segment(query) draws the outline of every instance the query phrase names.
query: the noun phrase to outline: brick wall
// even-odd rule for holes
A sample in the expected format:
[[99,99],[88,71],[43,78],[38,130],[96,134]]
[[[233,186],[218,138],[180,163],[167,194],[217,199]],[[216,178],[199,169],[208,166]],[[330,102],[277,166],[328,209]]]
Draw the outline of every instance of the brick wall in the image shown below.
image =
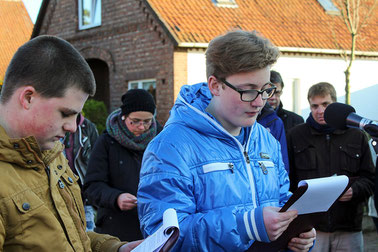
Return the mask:
[[127,90],[128,81],[133,80],[154,78],[157,82],[156,96],[157,100],[157,118],[163,125],[168,118],[169,112],[174,102],[173,73],[173,57],[174,45],[172,40],[149,9],[142,0],[102,0],[102,15],[101,26],[85,30],[78,30],[78,10],[77,1],[67,0],[51,0],[45,14],[39,34],[49,34],[59,36],[73,44],[83,55],[87,59],[98,59],[104,61],[109,69],[109,103],[111,112],[121,104],[120,98]]

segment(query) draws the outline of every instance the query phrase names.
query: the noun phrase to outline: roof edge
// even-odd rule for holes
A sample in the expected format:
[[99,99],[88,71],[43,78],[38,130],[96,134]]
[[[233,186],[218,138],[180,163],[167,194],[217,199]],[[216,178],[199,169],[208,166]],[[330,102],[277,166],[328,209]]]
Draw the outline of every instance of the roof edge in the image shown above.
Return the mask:
[[[341,50],[333,49],[311,48],[286,47],[278,47],[281,53],[282,52],[303,53],[309,53],[314,54],[312,53],[321,54],[332,54],[339,55],[343,53],[345,51]],[[210,43],[208,43],[183,42],[178,44],[178,47],[189,48],[207,48],[209,44]],[[355,55],[358,56],[363,56],[376,57],[378,56],[378,52],[368,51],[355,51]],[[346,50],[346,53],[349,54],[352,52],[350,50]]]
[[142,0],[158,21],[163,29],[167,33],[168,37],[170,37],[174,44],[174,46],[178,46],[179,44],[178,39],[174,34],[167,23],[164,20],[158,12],[152,6],[149,2],[148,0]]
[[[281,52],[289,52],[304,53],[308,53],[327,54],[335,54],[339,55],[344,53],[345,51],[347,54],[351,54],[351,51],[349,50],[332,49],[312,48],[308,48],[288,47],[278,47]],[[374,57],[378,56],[378,52],[368,51],[356,51],[354,52],[356,56],[374,56]]]
[[43,0],[39,11],[38,14],[37,19],[35,24],[31,35],[31,39],[39,35],[43,20],[46,13],[47,8],[49,3],[49,0]]

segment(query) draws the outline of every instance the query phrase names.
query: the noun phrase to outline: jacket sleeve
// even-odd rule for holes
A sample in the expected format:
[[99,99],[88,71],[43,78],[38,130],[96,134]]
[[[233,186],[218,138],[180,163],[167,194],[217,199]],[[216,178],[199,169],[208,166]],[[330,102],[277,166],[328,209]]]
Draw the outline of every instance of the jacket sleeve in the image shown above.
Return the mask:
[[2,251],[4,246],[5,238],[5,229],[3,221],[3,218],[1,214],[0,215],[0,251]]
[[110,186],[109,178],[110,172],[111,167],[109,167],[109,147],[110,143],[106,139],[106,135],[102,134],[96,142],[94,148],[92,152],[89,160],[87,173],[85,177],[84,190],[84,194],[88,200],[90,204],[99,207],[109,208],[114,209],[118,209],[116,204],[118,196],[124,192],[116,188]]
[[252,243],[251,239],[255,238],[264,241],[269,241],[263,221],[262,208],[259,207],[248,212],[237,211],[231,206],[199,212],[196,206],[196,199],[194,195],[194,186],[196,178],[192,176],[186,161],[181,154],[187,151],[170,144],[163,140],[159,142],[155,139],[149,144],[144,155],[141,172],[138,194],[138,212],[140,220],[142,233],[146,236],[150,235],[157,230],[161,223],[163,212],[168,208],[173,208],[177,211],[180,228],[180,236],[178,241],[174,248],[174,251],[187,251],[189,248],[194,251],[246,251]]
[[281,148],[282,158],[286,171],[289,173],[290,168],[288,154],[287,143],[286,136],[285,132],[284,125],[281,119],[277,120],[276,119],[275,125],[276,123],[276,139],[280,142]]
[[122,245],[128,243],[126,242],[121,242],[118,238],[105,234],[100,234],[93,232],[87,232],[87,234],[91,241],[91,248],[93,252],[100,252],[104,251],[113,252],[118,252],[119,249]]
[[87,126],[89,129],[89,137],[91,145],[94,146],[97,139],[99,135],[98,132],[97,128],[95,124],[86,119],[87,121]]
[[361,133],[362,137],[361,138],[361,158],[360,167],[357,176],[357,180],[352,184],[353,194],[352,200],[359,202],[367,201],[370,196],[374,193],[375,169],[372,159],[367,138],[365,134]]

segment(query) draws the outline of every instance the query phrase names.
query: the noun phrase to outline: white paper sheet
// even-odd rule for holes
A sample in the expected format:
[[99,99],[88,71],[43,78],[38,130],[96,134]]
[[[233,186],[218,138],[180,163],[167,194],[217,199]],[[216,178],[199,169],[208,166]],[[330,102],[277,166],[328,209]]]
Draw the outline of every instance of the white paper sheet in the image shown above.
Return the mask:
[[339,176],[335,176],[320,178],[315,179],[303,180],[298,183],[298,187],[307,183],[308,187],[306,191],[288,210],[297,210],[299,214],[305,214],[319,212],[326,212],[345,189],[349,182],[349,178],[344,175]]
[[136,252],[159,251],[173,234],[175,231],[179,231],[179,227],[176,210],[171,208],[168,209],[163,212],[163,223],[161,227],[155,232],[151,235],[146,238],[142,243],[132,250],[132,252]]

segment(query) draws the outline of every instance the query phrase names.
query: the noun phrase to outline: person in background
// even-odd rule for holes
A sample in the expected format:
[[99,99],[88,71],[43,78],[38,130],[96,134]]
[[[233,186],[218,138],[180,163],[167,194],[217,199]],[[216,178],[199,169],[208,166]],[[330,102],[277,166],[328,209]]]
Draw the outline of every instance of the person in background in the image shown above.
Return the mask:
[[[369,198],[368,203],[368,215],[373,218],[372,219],[376,228],[377,233],[378,231],[378,217],[377,210],[375,202],[375,193],[377,193],[377,189],[374,194],[374,195]],[[369,147],[371,152],[372,160],[376,170],[377,171],[376,167],[377,161],[377,153],[376,153],[374,148],[373,145],[374,140],[371,138],[369,141]],[[375,185],[376,190],[377,188],[378,184],[376,182]],[[377,172],[376,174],[376,180],[377,178]]]
[[280,143],[281,145],[281,150],[282,156],[286,171],[289,173],[289,163],[286,138],[284,126],[282,121],[277,115],[273,108],[264,99],[264,106],[260,112],[257,118],[257,122],[264,126]]
[[[138,210],[143,236],[149,236],[158,229],[161,224],[163,212],[169,208],[174,208],[177,213],[180,229],[180,236],[172,251],[245,251],[256,241],[270,242],[278,238],[297,215],[297,211],[278,212],[290,196],[288,175],[283,164],[280,144],[256,119],[266,100],[274,93],[274,87],[270,82],[270,68],[280,55],[278,49],[255,32],[237,30],[218,37],[211,41],[206,52],[206,69],[208,82],[183,86],[162,132],[150,142],[144,154],[138,192]],[[295,251],[308,251],[313,244],[316,234],[314,229],[292,238],[287,247]]]
[[95,232],[110,234],[118,237],[122,240],[129,240],[142,239],[137,210],[137,193],[142,157],[145,150],[150,141],[156,136],[159,131],[158,125],[154,117],[156,107],[152,95],[144,89],[131,89],[122,96],[122,103],[121,107],[110,114],[107,119],[106,126],[106,131],[100,136],[95,145],[89,162],[88,169],[85,179],[84,192],[90,203],[98,207]]
[[[84,177],[86,173],[89,159],[91,153],[94,145],[98,137],[98,132],[95,124],[94,124],[80,113],[79,113],[76,120],[77,126],[77,130],[73,133],[67,132],[63,141],[65,146],[64,153],[68,159],[68,163],[71,169],[79,178],[79,184],[82,189],[84,182]],[[82,194],[85,212],[87,226],[86,227],[86,231],[93,231],[95,226],[94,222],[95,210],[92,206],[88,204],[83,194]]]
[[313,252],[336,251],[363,251],[363,240],[362,229],[363,207],[368,199],[373,194],[374,186],[374,167],[366,135],[358,129],[350,128],[343,130],[335,129],[327,125],[324,119],[324,112],[329,104],[336,102],[336,92],[333,86],[326,82],[320,82],[310,87],[308,94],[308,100],[311,112],[305,123],[293,127],[288,134],[288,147],[290,166],[290,173],[291,191],[295,190],[299,181],[309,179],[339,175],[345,175],[349,177],[355,177],[356,181],[352,185],[333,206],[315,227],[317,231],[317,239]]
[[283,122],[285,130],[286,136],[287,134],[289,129],[290,129],[296,125],[300,124],[304,122],[303,118],[299,115],[293,112],[283,109],[283,105],[281,100],[280,99],[281,96],[283,91],[284,85],[284,83],[281,76],[279,72],[272,70],[271,71],[270,81],[277,87],[274,95],[267,100],[270,105],[276,112]]
[[94,95],[96,89],[94,76],[87,62],[70,43],[57,37],[44,35],[32,39],[20,47],[13,57],[7,69],[0,98],[0,250],[9,252],[14,251],[101,251],[128,252],[137,246],[141,241],[127,243],[121,242],[118,238],[93,232],[86,232],[86,224],[84,210],[78,178],[71,170],[63,153],[63,146],[60,141],[67,132],[74,133],[77,127],[76,119],[89,95]]

